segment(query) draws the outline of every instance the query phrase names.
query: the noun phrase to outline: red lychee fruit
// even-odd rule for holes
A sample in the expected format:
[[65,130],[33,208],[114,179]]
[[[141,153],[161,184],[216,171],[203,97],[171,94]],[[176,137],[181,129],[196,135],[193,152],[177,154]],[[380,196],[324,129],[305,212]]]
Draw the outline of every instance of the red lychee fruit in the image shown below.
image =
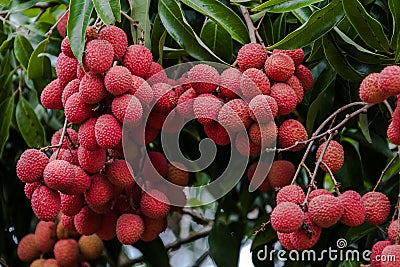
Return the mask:
[[166,83],[168,82],[168,78],[166,72],[165,72],[163,67],[160,64],[156,62],[152,62],[150,66],[149,71],[147,74],[146,79],[150,84],[162,83]]
[[64,54],[65,53],[60,53],[57,59],[56,66],[56,70],[57,76],[62,84],[62,85],[66,85],[67,84],[74,79],[78,78],[77,77],[76,69],[78,64],[78,61],[74,58],[69,57]]
[[144,231],[140,238],[142,241],[149,242],[153,240],[158,237],[159,234],[165,230],[167,226],[167,222],[165,218],[161,219],[154,219],[146,217],[143,218],[144,226]]
[[143,109],[142,105],[139,100],[134,96],[129,94],[125,94],[114,98],[114,99],[112,103],[112,112],[115,117],[122,123],[126,122],[127,123],[134,124],[139,123],[142,117],[143,113]]
[[125,160],[119,159],[114,159],[111,163],[111,164],[107,166],[106,174],[109,181],[113,184],[117,186],[125,187],[133,184],[134,183],[134,179],[130,171],[129,170],[128,164]]
[[261,94],[268,95],[270,94],[270,82],[268,78],[261,70],[254,68],[250,68],[243,72],[243,74],[241,77],[240,81],[240,85],[241,91],[246,100],[249,101],[256,96]]
[[240,69],[242,72],[250,68],[254,68],[261,69],[267,59],[267,53],[265,49],[260,44],[250,43],[251,44],[247,44],[240,48],[237,58],[238,65]]
[[309,91],[312,87],[314,82],[313,76],[310,70],[305,66],[300,64],[300,65],[297,66],[294,73],[301,83],[305,92]]
[[320,227],[319,227],[314,223],[313,222],[309,214],[310,213],[305,213],[303,226],[295,232],[291,233],[290,235],[290,239],[291,243],[293,246],[294,250],[299,250],[297,251],[306,250],[312,248],[318,241],[320,237],[322,231]]
[[189,174],[186,170],[186,167],[182,164],[178,162],[171,162],[173,163],[168,163],[168,170],[166,176],[166,177],[170,182],[180,186],[187,186],[188,184],[189,178]]
[[[63,107],[64,107],[69,97],[75,93],[79,93],[80,79],[75,79],[71,81],[65,86],[65,87],[62,92],[61,99],[61,100]],[[83,77],[82,75],[81,79]]]
[[101,101],[106,96],[106,92],[103,80],[103,76],[92,71],[88,71],[83,77],[80,83],[79,90],[80,95],[82,99],[85,103],[91,104],[95,104]]
[[219,112],[218,117],[218,122],[228,130],[226,131],[237,132],[242,130],[251,126],[252,122],[249,111],[249,106],[244,100],[240,99],[232,99],[223,106]]
[[61,45],[61,51],[67,56],[72,58],[76,58],[75,57],[71,49],[68,37],[66,37],[62,40]]
[[398,220],[395,220],[390,223],[390,224],[387,231],[389,240],[394,244],[396,244],[396,241],[399,240],[399,225]]
[[41,221],[36,225],[35,234],[35,242],[37,249],[38,249],[43,253],[51,253],[53,250],[54,245],[57,239],[56,230],[56,225],[55,223],[51,221],[47,222],[43,221]]
[[77,195],[81,194],[85,191],[90,187],[90,178],[88,174],[80,167],[78,166],[72,165],[75,174],[74,175],[74,179],[72,185],[66,189],[65,189],[63,193],[70,195]]
[[53,153],[50,158],[50,161],[59,160],[63,160],[68,162],[74,165],[79,165],[77,151],[77,149],[67,149],[61,148],[59,149],[53,149]]
[[103,215],[101,226],[99,230],[95,232],[102,240],[106,240],[108,241],[113,239],[116,235],[116,225],[118,217],[117,213],[113,211]]
[[304,94],[304,90],[301,83],[297,77],[293,75],[285,82],[294,90],[294,91],[297,97],[297,104],[300,104],[303,100]]
[[378,79],[378,85],[379,89],[376,89],[382,92],[386,92],[384,93],[389,96],[393,96],[399,94],[400,92],[400,82],[398,78],[400,77],[400,66],[392,65],[393,66],[388,66],[383,69],[380,73]]
[[21,155],[16,165],[16,171],[18,178],[22,181],[27,183],[31,183],[39,181],[43,174],[43,172],[49,162],[47,155],[39,150],[33,149],[26,149]]
[[[322,158],[322,162],[324,162],[329,168],[333,173],[335,173],[339,171],[343,165],[344,161],[344,153],[343,146],[338,142],[334,140],[331,140]],[[316,155],[316,160],[318,160],[325,146],[326,142],[323,142],[318,148]],[[320,167],[323,171],[327,172],[328,171],[326,167],[321,163]]]
[[251,141],[255,144],[262,147],[268,147],[273,146],[276,140],[278,130],[274,122],[271,122],[267,124],[263,124],[253,123],[250,127],[248,133]]
[[51,189],[44,185],[39,187],[34,191],[32,195],[31,202],[32,209],[34,213],[40,220],[47,221],[51,221],[55,219],[60,210],[61,205],[60,196],[59,192]]
[[291,57],[283,53],[275,53],[270,56],[265,62],[264,70],[268,77],[275,81],[280,82],[284,82],[288,80],[294,73],[295,69],[295,65]]
[[32,183],[26,183],[24,186],[24,192],[26,196],[30,201],[33,193],[36,189],[38,187],[41,185],[41,182],[34,182]]
[[63,84],[60,80],[61,79],[55,79],[46,86],[43,90],[40,96],[40,100],[43,106],[44,107],[48,109],[57,110],[62,108],[63,104],[61,98],[62,93],[64,89]]
[[278,114],[281,115],[286,115],[294,111],[297,105],[297,96],[294,90],[288,84],[284,83],[275,83],[271,88],[271,96],[276,100],[278,107]]
[[94,107],[84,102],[79,93],[73,93],[68,99],[65,104],[65,115],[68,121],[74,124],[80,124],[93,115],[94,113],[93,109]]
[[140,238],[144,231],[144,224],[142,219],[140,216],[132,214],[122,214],[118,219],[116,227],[116,232],[118,240],[123,244],[127,244],[125,245],[131,244],[137,242]]
[[278,115],[278,105],[275,99],[272,97],[268,95],[260,95],[256,96],[250,101],[249,106],[249,113],[250,115],[253,120],[258,122],[259,123],[267,123],[273,120],[273,118],[277,117]]
[[71,238],[72,239],[64,239],[57,241],[57,242],[54,247],[54,255],[58,265],[63,266],[72,266],[78,262],[79,258],[79,253],[80,253],[78,244],[76,240]]
[[364,78],[360,85],[359,90],[359,95],[361,100],[367,103],[380,103],[384,101],[388,96],[388,95],[387,91],[383,90],[382,87],[379,87],[379,80],[380,74],[378,73],[372,73],[370,74]]
[[130,90],[130,89],[133,85],[132,75],[131,73],[126,67],[122,66],[112,66],[107,72],[104,78],[104,84],[107,91],[114,95],[120,95]]
[[[148,155],[148,159],[145,161],[142,172],[143,173],[145,177],[150,175],[154,173],[153,168],[157,171],[158,174],[164,177],[166,176],[168,168],[167,161],[165,157],[162,153],[158,152],[149,152]],[[147,178],[145,179],[149,179],[151,178]]]
[[[308,135],[306,130],[304,126],[298,121],[293,119],[288,119],[283,122],[280,126],[278,132],[278,143],[280,147],[285,148],[290,147],[296,144],[296,142],[303,142],[307,140],[308,139]],[[305,146],[305,144],[298,144],[298,145],[288,150],[294,152],[302,150]]]
[[88,235],[86,236],[84,235],[80,237],[78,243],[81,256],[86,260],[95,260],[99,258],[102,254],[104,247],[104,245],[102,241],[99,237],[98,235],[94,234],[92,235]]
[[126,51],[125,55],[123,59],[123,65],[129,69],[133,75],[138,76],[142,78],[146,78],[147,74],[148,73],[150,68],[153,61],[151,51],[143,45],[141,45],[135,44],[128,47]]
[[82,147],[78,147],[78,157],[79,163],[83,170],[84,170],[91,174],[99,172],[103,167],[106,161],[106,150],[101,148],[96,150],[91,151],[86,149]]
[[73,182],[74,178],[74,170],[71,164],[64,160],[52,160],[46,167],[43,173],[44,182],[49,188],[62,191],[71,186]]
[[339,195],[338,198],[340,201],[344,209],[343,214],[340,220],[342,223],[348,226],[354,227],[360,225],[364,222],[365,218],[365,209],[360,195],[356,192],[352,190],[348,190]]
[[[73,147],[71,148],[73,148],[78,145],[78,134],[74,129],[70,128],[66,128],[66,132],[65,132],[61,148],[66,149]],[[63,130],[64,129],[60,129],[54,133],[51,139],[51,144],[52,146],[56,146],[60,144],[61,137]]]
[[287,233],[291,233],[297,230],[302,226],[304,214],[300,207],[296,204],[291,202],[282,202],[275,207],[272,212],[270,216],[271,225],[274,230],[278,232]]
[[121,142],[122,136],[122,128],[120,124],[114,116],[109,114],[104,114],[97,119],[95,126],[95,132],[96,140],[99,146],[103,148],[113,148]]
[[236,135],[235,142],[235,146],[239,153],[244,156],[255,156],[260,154],[261,152],[261,146],[259,146],[254,143],[250,140],[246,131],[242,131],[244,132],[240,132]]
[[389,140],[392,144],[399,145],[400,145],[400,121],[395,119],[393,116],[393,120],[390,123],[387,130],[387,136]]
[[120,60],[124,55],[128,46],[128,43],[127,36],[123,30],[113,25],[109,25],[101,29],[100,33],[99,34],[99,38],[102,40],[106,40],[112,45],[114,53],[113,56],[113,60]]
[[108,202],[113,198],[114,194],[114,188],[105,175],[101,174],[96,174],[91,177],[91,183],[90,187],[84,194],[86,202],[91,206],[92,206],[96,207],[105,205]]
[[222,105],[222,101],[217,97],[211,94],[202,94],[195,98],[193,102],[193,108],[194,114],[199,123],[204,124],[202,125],[207,124],[212,122],[216,120],[221,109]]
[[217,145],[224,146],[229,144],[230,142],[230,137],[228,133],[224,127],[220,124],[214,121],[212,122],[204,125],[204,132],[206,133],[207,137],[214,141]]
[[343,214],[344,209],[339,199],[333,196],[327,195],[320,195],[320,196],[313,198],[309,205],[308,210],[312,219],[314,223],[322,228],[328,228],[332,226],[338,222],[341,218]]
[[78,138],[80,146],[81,146],[88,150],[96,150],[100,148],[97,143],[95,136],[95,130],[96,118],[90,118],[81,125],[78,132]]
[[104,40],[95,39],[90,41],[86,44],[85,53],[83,59],[84,64],[92,71],[96,73],[103,73],[107,71],[111,67],[113,62],[114,54],[113,46],[108,41]]
[[93,234],[98,230],[100,229],[101,225],[102,215],[96,213],[87,206],[84,206],[78,214],[74,216],[74,224],[78,233],[82,235],[89,235]]
[[234,68],[228,68],[221,73],[220,82],[220,88],[219,88],[222,95],[229,99],[237,98],[240,93],[241,89],[240,88],[240,82],[242,74],[238,69]]
[[60,14],[60,16],[56,19],[61,21],[57,24],[57,29],[61,37],[64,38],[66,36],[67,32],[67,25],[69,14],[67,10]]
[[83,194],[73,195],[67,195],[62,193],[60,194],[61,200],[61,212],[66,215],[69,216],[73,216],[79,213],[79,212],[83,206],[84,202],[84,199]]
[[365,221],[370,224],[375,225],[380,225],[384,223],[389,215],[390,211],[390,202],[387,196],[382,193],[378,192],[367,192],[362,198],[366,213]]
[[147,106],[148,105],[152,102],[154,95],[151,87],[143,78],[133,75],[132,82],[133,80],[133,85],[131,89],[127,92],[133,95],[139,99],[143,106]]
[[288,250],[294,250],[295,248],[291,242],[291,234],[289,233],[280,233],[278,232],[277,234],[279,242],[281,243],[282,247]]
[[59,239],[63,239],[68,238],[70,233],[74,233],[78,234],[75,227],[74,222],[74,216],[68,216],[64,214],[61,213],[61,219],[57,226],[57,236]]
[[204,94],[213,92],[219,85],[220,81],[220,76],[218,72],[214,67],[204,64],[200,64],[193,67],[188,73],[188,77],[191,83],[192,88],[196,91],[197,94]]
[[381,266],[384,267],[396,267],[400,265],[400,245],[396,244],[397,245],[390,245],[385,247],[382,252],[381,257],[382,261],[381,262]]
[[[262,161],[258,161],[260,162],[255,162],[251,164],[248,168],[247,172],[247,176],[250,183],[251,182],[253,178],[256,171],[256,167],[258,169],[257,174],[259,170],[261,172],[262,172],[263,177],[262,178],[263,180],[261,184],[257,189],[258,191],[262,192],[266,192],[272,189],[272,186],[270,185],[266,174],[268,170],[268,164]],[[257,181],[261,179],[257,177]]]
[[297,48],[299,49],[286,50],[274,49],[272,53],[273,54],[279,53],[283,53],[291,57],[294,62],[295,66],[297,66],[301,64],[303,62],[304,58],[304,52],[302,48]]
[[29,262],[32,261],[40,256],[41,252],[39,250],[36,246],[35,239],[35,235],[31,233],[24,236],[19,242],[17,250],[17,254],[20,260],[25,262]]
[[321,195],[329,195],[333,196],[333,194],[329,191],[325,189],[316,189],[311,191],[308,198],[308,202],[311,202],[313,198],[314,198]]
[[381,267],[381,259],[380,259],[383,249],[388,246],[391,245],[391,242],[386,240],[384,241],[379,241],[374,244],[371,249],[370,259],[370,263],[371,267]]
[[152,86],[152,88],[156,102],[154,106],[154,110],[160,112],[169,112],[176,106],[178,101],[178,97],[175,91],[173,91],[173,87],[171,85],[164,83],[157,83]]
[[303,190],[300,186],[295,185],[291,184],[293,185],[288,185],[281,188],[277,194],[276,199],[276,203],[278,204],[284,202],[290,202],[298,204],[302,204],[304,202],[305,198],[305,194]]
[[170,205],[168,204],[168,200],[166,196],[161,192],[155,189],[151,189],[148,193],[144,193],[142,196],[140,203],[140,208],[143,214],[148,217],[151,218],[156,219],[160,219],[166,216],[168,213],[170,209]]
[[177,104],[177,110],[180,115],[184,118],[190,119],[194,117],[193,104],[194,100],[197,96],[197,95],[196,91],[192,88],[190,88],[184,92],[179,98]]
[[[273,188],[280,188],[289,185],[293,179],[295,172],[295,166],[290,161],[284,160],[279,160],[272,162],[270,170],[267,176],[267,178],[270,184]],[[293,201],[288,201],[291,202]]]

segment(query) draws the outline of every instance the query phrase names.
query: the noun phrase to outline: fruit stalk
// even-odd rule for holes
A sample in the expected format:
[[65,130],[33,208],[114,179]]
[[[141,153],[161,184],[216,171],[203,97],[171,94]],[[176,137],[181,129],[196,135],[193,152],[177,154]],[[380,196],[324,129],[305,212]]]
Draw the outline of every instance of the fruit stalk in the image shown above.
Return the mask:
[[249,36],[251,43],[257,43],[256,34],[256,29],[251,19],[249,11],[244,6],[240,6],[241,11],[244,17],[246,24],[248,28],[249,34]]

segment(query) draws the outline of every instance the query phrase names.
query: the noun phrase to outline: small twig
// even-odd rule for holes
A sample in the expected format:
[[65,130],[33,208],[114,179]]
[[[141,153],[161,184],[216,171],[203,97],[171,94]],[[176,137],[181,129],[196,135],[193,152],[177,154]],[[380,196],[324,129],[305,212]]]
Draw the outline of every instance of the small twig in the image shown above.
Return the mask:
[[236,60],[232,63],[232,67],[236,67],[238,63],[238,61]]
[[258,230],[256,230],[253,234],[253,236],[255,236],[261,232],[265,231],[266,226],[270,223],[270,220],[266,221],[268,222],[263,222]]
[[209,225],[214,221],[205,219],[204,218],[194,213],[192,210],[184,208],[181,211],[182,214],[186,214],[192,217],[193,221],[194,221],[199,224],[204,225]]
[[4,23],[6,23],[17,30],[22,26],[20,25],[19,25],[9,20],[8,20],[4,17],[0,16],[0,20]]
[[329,174],[334,184],[334,189],[338,196],[339,194],[340,196],[340,192],[339,189],[341,184],[336,180],[333,173],[327,164],[323,161],[321,162],[328,171]]
[[305,168],[309,176],[310,179],[312,177],[312,173],[310,169],[309,170],[308,166],[303,162],[301,163],[304,168]]
[[383,102],[386,107],[391,115],[393,115],[393,110],[388,101],[386,100]]
[[396,153],[382,171],[380,177],[377,182],[374,188],[373,187],[373,191],[376,191],[377,188],[382,181],[384,175],[389,168],[395,160],[395,159],[400,156],[398,155],[400,154]]
[[266,47],[264,41],[258,31],[259,30],[255,30],[255,34],[259,42],[265,50]]
[[[132,23],[131,24],[141,32],[141,38],[139,39],[141,43],[144,43],[145,41],[145,32],[144,30],[140,25],[138,21],[136,21],[128,15],[128,14],[121,10],[121,14],[129,21]],[[136,38],[135,39],[136,41]]]
[[196,261],[193,266],[194,267],[200,267],[200,266],[205,259],[209,256],[209,252],[208,250],[204,252]]
[[50,37],[52,35],[53,31],[64,17],[69,13],[69,9],[67,9],[58,19],[56,22],[49,30],[45,35],[46,36]]
[[256,29],[251,19],[249,11],[244,6],[240,6],[241,11],[244,17],[246,24],[248,28],[249,36],[251,43],[257,43],[256,35],[255,33]]

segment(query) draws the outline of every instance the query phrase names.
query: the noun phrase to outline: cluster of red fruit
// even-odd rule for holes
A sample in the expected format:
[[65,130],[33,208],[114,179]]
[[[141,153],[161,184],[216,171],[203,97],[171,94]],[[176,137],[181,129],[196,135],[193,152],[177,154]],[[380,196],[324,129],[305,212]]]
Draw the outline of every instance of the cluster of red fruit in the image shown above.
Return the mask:
[[89,261],[97,259],[102,255],[104,246],[102,241],[96,234],[88,235],[80,235],[76,232],[64,230],[61,222],[56,223],[53,221],[40,221],[36,226],[35,232],[28,234],[21,239],[19,243],[17,252],[18,256],[22,261],[31,262],[31,267],[42,267],[75,266],[90,267]]

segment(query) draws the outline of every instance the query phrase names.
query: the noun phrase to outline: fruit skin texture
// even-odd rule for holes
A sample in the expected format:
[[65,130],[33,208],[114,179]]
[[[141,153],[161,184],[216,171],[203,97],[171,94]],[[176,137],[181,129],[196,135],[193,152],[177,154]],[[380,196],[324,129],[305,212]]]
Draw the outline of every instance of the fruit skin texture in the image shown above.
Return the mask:
[[[322,162],[324,162],[329,168],[333,173],[335,173],[339,171],[343,165],[344,161],[344,153],[343,146],[338,142],[334,140],[331,140],[322,158]],[[325,146],[326,142],[323,142],[318,148],[316,155],[316,160],[318,160]],[[328,171],[326,167],[321,163],[320,166],[321,169],[326,172]]]
[[272,54],[265,62],[264,70],[268,77],[275,81],[280,82],[284,82],[288,80],[294,73],[295,69],[295,66],[293,61],[291,57],[283,53],[275,53],[277,54]]
[[[65,133],[61,147],[61,148],[66,149],[67,149],[70,147],[74,148],[74,147],[78,145],[78,136],[77,132],[73,129],[71,128],[67,128]],[[54,133],[51,139],[51,145],[54,146],[58,145],[60,142],[63,129],[60,129]]]
[[[64,38],[66,35],[66,30],[69,14],[66,10],[64,13],[60,14],[60,15],[57,19],[57,20],[61,18],[61,19],[57,25],[57,29],[61,37]],[[62,18],[60,17],[63,16]]]
[[138,123],[141,119],[143,114],[143,109],[142,105],[138,99],[134,96],[129,94],[124,94],[115,98],[114,99],[112,103],[112,112],[115,117],[122,123],[127,122],[125,123],[130,123],[134,124]]
[[96,174],[91,177],[91,185],[89,189],[84,193],[85,199],[88,204],[96,207],[105,205],[105,204],[113,198],[114,194],[114,188],[113,186],[106,177],[105,175],[101,174]]
[[57,241],[57,242],[54,247],[54,255],[57,262],[60,266],[72,266],[72,265],[77,263],[79,256],[79,249],[77,241],[73,239],[64,239]]
[[106,92],[104,84],[102,75],[96,73],[92,71],[90,71],[85,74],[81,80],[79,88],[79,92],[82,99],[85,103],[91,104],[95,104],[101,101],[106,96]]
[[304,202],[305,198],[305,194],[303,190],[300,186],[294,185],[288,185],[279,190],[277,194],[276,199],[276,203],[278,204],[284,202],[292,202],[297,204],[301,204]]
[[132,75],[131,73],[126,67],[122,66],[112,66],[107,72],[104,78],[104,83],[107,90],[109,92],[114,95],[120,95],[128,91],[133,85]]
[[295,170],[295,166],[290,161],[282,160],[277,160],[277,161],[272,162],[270,170],[267,176],[267,178],[271,186],[275,188],[279,188],[290,184],[294,176]]
[[59,192],[51,189],[46,186],[41,186],[36,189],[32,195],[31,202],[32,209],[36,216],[41,220],[46,221],[50,221],[55,219],[57,215],[60,210],[61,202]]
[[[387,259],[386,261],[382,261],[381,264],[382,267],[398,267],[400,262],[400,245],[389,245],[384,248],[381,255],[383,259]],[[392,260],[395,259],[394,261]]]
[[344,210],[343,214],[340,220],[343,223],[348,226],[354,227],[360,225],[364,222],[365,218],[365,209],[361,199],[361,197],[357,192],[350,190],[348,190],[339,195],[338,198],[343,206]]
[[154,106],[154,111],[159,112],[170,112],[176,105],[178,101],[178,97],[176,93],[173,89],[171,85],[164,83],[157,83],[152,86],[153,91],[156,102]]
[[302,210],[297,204],[290,202],[282,202],[275,207],[272,212],[270,217],[272,228],[278,232],[285,233],[291,233],[299,229],[303,223],[303,219],[304,215]]
[[[75,79],[71,81],[70,81],[64,88],[62,92],[61,99],[63,107],[65,106],[66,102],[71,95],[75,93],[79,92],[80,79]],[[83,77],[82,75],[81,79]]]
[[132,175],[129,170],[128,163],[127,161],[120,159],[114,159],[114,161],[107,167],[106,174],[109,181],[113,184],[117,186],[125,187],[133,184],[134,183],[134,179]]
[[212,140],[218,145],[223,146],[228,145],[230,142],[230,137],[228,133],[224,127],[220,124],[217,122],[212,122],[204,125],[204,130],[207,136],[208,137]]
[[48,253],[52,252],[55,243],[57,239],[56,232],[56,224],[52,221],[49,222],[41,221],[36,225],[35,234],[35,242],[37,249],[38,249],[43,253]]
[[[252,181],[257,168],[263,175],[263,176],[254,178],[258,180],[257,183],[260,179],[264,180],[262,182],[257,189],[258,191],[262,192],[266,192],[272,189],[271,185],[270,185],[268,180],[266,176],[264,176],[264,175],[267,171],[269,166],[264,162],[262,161],[258,161],[260,162],[255,162],[251,164],[248,168],[247,173],[248,181],[250,182]],[[257,173],[258,175],[260,174],[258,173]]]
[[310,213],[305,213],[303,227],[297,230],[297,231],[290,234],[290,239],[291,243],[295,250],[306,250],[312,248],[318,241],[320,237],[322,231],[320,227],[319,227],[314,223],[313,222],[309,214]]
[[97,119],[95,126],[95,132],[96,140],[99,146],[103,148],[112,148],[116,146],[121,141],[122,137],[122,127],[114,116],[109,114],[104,114]]
[[101,239],[95,234],[87,236],[84,235],[80,237],[78,243],[80,252],[82,256],[85,260],[94,260],[100,257],[103,251],[104,247],[104,245]]
[[280,233],[278,232],[277,234],[279,242],[281,243],[282,247],[288,250],[294,250],[295,248],[291,242],[291,234],[289,233]]
[[325,189],[316,189],[311,191],[308,198],[308,202],[311,202],[313,198],[314,198],[321,195],[329,195],[333,196],[333,194],[329,191]]
[[93,211],[87,206],[84,206],[78,214],[74,216],[74,224],[78,233],[82,235],[89,235],[93,234],[98,230],[100,229],[102,216],[98,214]]
[[214,67],[204,64],[200,64],[193,67],[188,73],[188,77],[191,83],[192,88],[196,91],[197,94],[204,94],[213,92],[219,85],[220,81],[220,76],[218,72]]
[[111,212],[103,215],[102,223],[99,230],[96,231],[96,234],[103,240],[108,240],[106,241],[113,239],[116,235],[116,225],[118,217],[117,213],[113,211]]
[[228,68],[221,73],[220,80],[220,90],[223,96],[224,96],[229,99],[237,98],[240,93],[241,89],[240,88],[240,82],[242,74],[238,69],[234,68]]
[[273,54],[279,53],[283,53],[291,57],[294,62],[295,66],[297,66],[301,64],[303,62],[304,58],[304,52],[302,48],[298,48],[300,49],[285,50],[275,49],[273,50]]
[[57,76],[62,84],[65,85],[69,83],[71,81],[76,78],[76,70],[78,63],[78,62],[75,58],[71,58],[67,56],[63,53],[60,53],[57,60],[56,65],[56,70]]
[[222,107],[222,103],[220,99],[215,96],[211,94],[203,94],[194,99],[193,106],[193,108],[194,114],[199,123],[203,124],[207,124],[212,122],[217,119],[219,113]]
[[266,61],[268,56],[266,51],[265,50],[262,46],[263,45],[258,44],[250,43],[252,44],[247,44],[242,47],[241,48],[238,53],[237,59],[239,68],[242,72],[250,68],[254,68],[261,69]]
[[379,90],[387,93],[387,95],[392,96],[396,95],[400,93],[400,79],[399,81],[400,73],[400,66],[398,66],[392,65],[394,66],[389,66],[385,67],[381,72],[380,71],[378,84],[379,86]]
[[387,136],[390,142],[396,145],[400,145],[400,121],[393,118],[393,119],[390,123],[387,130]]
[[281,115],[286,115],[292,112],[296,108],[297,104],[297,96],[295,92],[288,84],[282,83],[275,83],[271,88],[271,95],[276,101],[278,105],[278,114]]
[[302,85],[305,92],[309,91],[312,88],[314,81],[311,71],[305,66],[301,64],[295,68],[295,75],[300,81]]
[[78,138],[80,146],[81,146],[88,150],[96,150],[100,148],[97,143],[95,136],[95,126],[97,119],[95,118],[90,118],[81,125],[78,131]]
[[250,101],[249,106],[249,113],[251,117],[253,120],[258,122],[259,123],[266,123],[271,121],[278,116],[278,105],[275,99],[272,97],[268,95],[260,95],[256,96]]
[[31,183],[26,183],[24,187],[24,192],[27,198],[30,200],[34,191],[37,190],[35,189],[41,185],[41,183],[39,182],[35,182]]
[[61,201],[61,212],[66,215],[68,216],[72,216],[76,215],[80,211],[83,206],[84,202],[84,198],[82,194],[74,195],[68,195],[60,193]]
[[362,198],[366,213],[365,221],[370,224],[375,225],[380,225],[384,223],[389,215],[390,211],[390,202],[387,196],[379,192],[367,192]]
[[243,74],[241,77],[240,82],[240,86],[242,93],[246,100],[250,101],[253,98],[258,95],[262,94],[266,95],[270,94],[270,82],[268,78],[261,70],[254,68],[250,68],[243,72]]
[[246,131],[240,131],[236,136],[235,142],[235,146],[239,153],[244,156],[255,156],[260,154],[261,150],[261,146],[256,145],[255,143],[250,140]]
[[168,213],[170,209],[170,205],[168,204],[168,200],[165,195],[161,192],[155,189],[151,189],[148,193],[144,193],[142,196],[140,203],[140,208],[143,214],[148,217],[151,218],[156,219],[160,219],[166,216]]
[[45,108],[55,110],[62,109],[63,105],[61,98],[62,93],[64,89],[62,82],[58,79],[55,79],[47,85],[46,86],[43,90],[40,97],[40,101]]
[[66,37],[62,40],[61,45],[61,51],[66,55],[69,57],[73,58],[75,57],[71,49],[68,37]]
[[388,237],[390,241],[394,244],[396,243],[396,239],[399,239],[398,222],[398,220],[395,220],[390,223],[390,224],[387,231],[388,233]]
[[111,67],[113,62],[114,52],[113,47],[108,41],[104,40],[95,39],[88,42],[85,48],[86,53],[84,54],[83,61],[86,66],[92,71],[100,74],[105,72]]
[[223,106],[219,112],[218,117],[218,122],[227,129],[228,132],[238,132],[250,127],[252,123],[252,120],[249,113],[249,109],[248,105],[244,100],[240,99],[234,99],[229,101]]
[[140,238],[143,241],[148,242],[153,240],[158,237],[158,235],[166,229],[167,223],[166,219],[165,218],[161,219],[153,219],[146,217],[143,218],[144,226],[144,231]]
[[302,85],[300,81],[296,76],[292,75],[286,82],[294,91],[297,97],[297,104],[300,104],[303,100],[304,94],[304,90]]
[[388,93],[381,87],[379,87],[379,80],[380,74],[378,73],[372,73],[370,74],[364,78],[360,85],[359,90],[359,95],[361,100],[367,103],[371,103],[371,104],[383,102],[388,96]]
[[146,78],[148,72],[151,66],[152,60],[153,62],[151,51],[144,46],[142,45],[132,45],[127,48],[125,55],[123,59],[123,65],[129,69],[133,75],[138,76],[142,78]]
[[271,123],[263,124],[253,123],[250,127],[248,133],[249,136],[251,141],[255,144],[262,147],[271,147],[275,143],[278,130],[274,122],[269,122]]
[[118,240],[123,244],[127,244],[126,245],[134,243],[139,240],[144,231],[144,225],[143,221],[140,216],[132,214],[122,214],[118,219],[116,226],[116,232]]
[[380,259],[377,257],[380,257],[384,248],[392,244],[391,243],[391,242],[386,240],[384,241],[379,241],[374,244],[371,249],[370,262],[371,267],[382,267]]
[[74,124],[80,124],[94,114],[93,109],[92,111],[92,106],[84,102],[79,93],[78,92],[73,94],[68,98],[68,99],[65,104],[65,115],[69,122],[73,123]]
[[16,171],[18,178],[22,181],[27,183],[31,183],[39,181],[43,174],[45,168],[49,162],[47,155],[39,150],[33,149],[26,149],[21,155],[17,163],[16,167]]
[[44,182],[49,188],[62,191],[66,189],[72,185],[75,176],[74,171],[71,164],[64,160],[52,160],[46,167],[43,173]]
[[20,260],[25,262],[29,262],[39,257],[41,253],[36,246],[35,239],[35,235],[31,233],[32,234],[28,234],[22,238],[19,242],[17,250],[17,254]]
[[188,184],[189,178],[189,174],[186,170],[185,166],[182,164],[178,162],[171,162],[173,163],[168,163],[168,170],[166,176],[167,179],[172,183],[177,184],[175,185],[185,186]]
[[[308,135],[306,130],[304,126],[298,121],[293,119],[288,119],[281,124],[278,131],[278,143],[281,147],[286,148],[291,146],[298,142],[306,141],[308,139]],[[290,149],[289,151],[296,152],[302,150],[305,146],[305,144],[300,144]]]
[[113,60],[118,60],[122,58],[125,53],[128,46],[128,43],[127,36],[123,30],[113,25],[109,25],[101,29],[101,30],[99,34],[99,39],[108,41],[112,46],[114,51]]
[[342,216],[344,209],[341,204],[339,199],[333,196],[327,195],[321,195],[314,198],[309,204],[309,208],[308,210],[310,214],[311,218],[314,223],[322,228],[328,228],[338,222]]
[[78,157],[79,163],[83,170],[87,171],[89,173],[95,173],[101,170],[103,167],[106,160],[106,152],[105,150],[101,148],[97,150],[90,151],[82,147],[78,147]]
[[179,98],[177,104],[177,112],[184,118],[193,118],[194,116],[193,106],[194,100],[197,96],[196,92],[193,88],[189,88],[189,89],[179,96]]

